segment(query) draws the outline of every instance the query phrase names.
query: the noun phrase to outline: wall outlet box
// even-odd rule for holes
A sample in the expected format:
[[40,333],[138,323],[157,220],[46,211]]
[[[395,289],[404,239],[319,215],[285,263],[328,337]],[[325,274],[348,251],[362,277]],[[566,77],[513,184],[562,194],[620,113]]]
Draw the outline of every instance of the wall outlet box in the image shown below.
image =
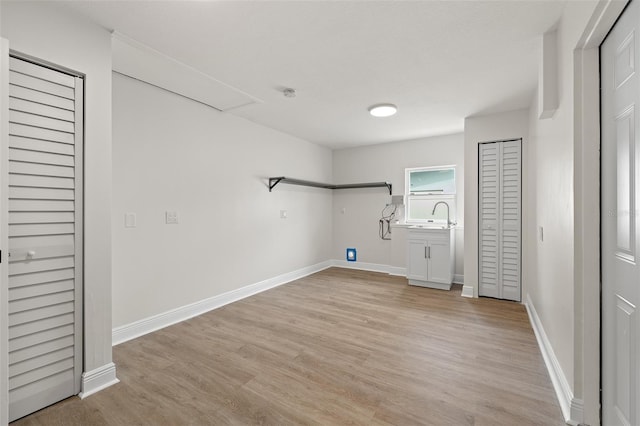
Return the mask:
[[357,252],[355,248],[347,248],[346,251],[346,260],[350,262],[355,262],[357,259]]
[[167,211],[166,210],[165,215],[166,224],[178,224],[178,213],[175,211]]

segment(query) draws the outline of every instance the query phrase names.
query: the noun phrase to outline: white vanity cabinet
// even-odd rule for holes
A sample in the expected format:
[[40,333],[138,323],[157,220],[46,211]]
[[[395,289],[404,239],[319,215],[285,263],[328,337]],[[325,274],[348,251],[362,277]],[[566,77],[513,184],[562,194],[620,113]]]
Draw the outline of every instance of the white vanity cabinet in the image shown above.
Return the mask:
[[445,290],[449,290],[453,281],[454,269],[454,231],[452,227],[444,229],[411,227],[408,232],[407,263],[407,276],[409,284]]

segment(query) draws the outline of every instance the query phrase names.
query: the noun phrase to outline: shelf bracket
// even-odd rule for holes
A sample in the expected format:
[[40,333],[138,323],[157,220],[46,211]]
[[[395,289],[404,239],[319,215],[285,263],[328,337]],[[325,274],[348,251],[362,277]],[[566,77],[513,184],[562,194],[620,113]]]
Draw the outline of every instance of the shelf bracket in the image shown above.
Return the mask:
[[269,192],[272,192],[272,190],[278,183],[284,179],[286,178],[282,177],[272,177],[270,178],[269,179]]

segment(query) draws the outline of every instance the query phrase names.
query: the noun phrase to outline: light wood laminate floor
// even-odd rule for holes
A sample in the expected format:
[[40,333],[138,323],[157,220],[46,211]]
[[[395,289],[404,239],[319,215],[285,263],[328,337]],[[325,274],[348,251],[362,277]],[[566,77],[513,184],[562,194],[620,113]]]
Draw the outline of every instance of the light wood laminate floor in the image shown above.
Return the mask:
[[17,421],[14,425],[242,425],[261,424],[284,425],[314,424],[333,425],[354,424],[371,425],[563,425],[562,415],[523,305],[491,299],[471,299],[460,297],[460,285],[445,291],[408,286],[406,279],[378,273],[332,268],[114,347],[114,358],[120,383],[83,400],[74,397]]

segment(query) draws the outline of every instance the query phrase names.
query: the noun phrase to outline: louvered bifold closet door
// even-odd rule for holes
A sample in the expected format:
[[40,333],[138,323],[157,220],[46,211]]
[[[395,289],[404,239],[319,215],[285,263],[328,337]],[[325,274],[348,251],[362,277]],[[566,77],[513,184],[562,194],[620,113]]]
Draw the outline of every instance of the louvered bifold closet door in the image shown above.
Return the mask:
[[521,300],[521,140],[479,144],[479,295],[517,301]]
[[500,179],[499,159],[500,147],[498,143],[487,143],[479,145],[479,228],[480,232],[479,239],[479,296],[499,297],[499,249],[500,197],[499,187]]
[[500,143],[501,151],[500,214],[501,219],[500,240],[500,267],[499,272],[501,293],[499,298],[517,301],[521,300],[521,270],[521,252],[521,140]]
[[9,172],[9,416],[11,421],[79,392],[82,358],[82,120],[83,83],[81,78],[13,57],[10,59]]

